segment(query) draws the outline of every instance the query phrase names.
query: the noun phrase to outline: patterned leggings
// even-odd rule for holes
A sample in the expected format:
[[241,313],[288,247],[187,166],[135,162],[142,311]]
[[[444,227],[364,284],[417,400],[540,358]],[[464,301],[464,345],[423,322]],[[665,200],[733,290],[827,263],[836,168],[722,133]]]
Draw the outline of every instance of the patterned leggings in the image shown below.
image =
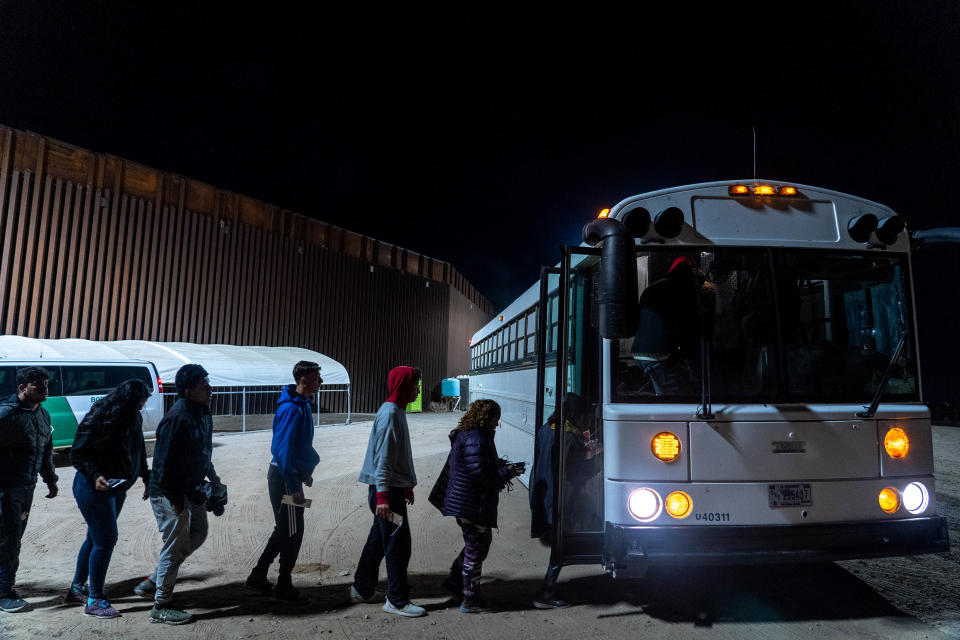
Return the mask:
[[454,562],[454,568],[457,564],[461,564],[462,586],[464,596],[474,596],[481,577],[482,565],[488,554],[492,539],[491,528],[478,525],[462,518],[457,518],[457,522],[461,528],[464,541],[464,547],[459,556]]

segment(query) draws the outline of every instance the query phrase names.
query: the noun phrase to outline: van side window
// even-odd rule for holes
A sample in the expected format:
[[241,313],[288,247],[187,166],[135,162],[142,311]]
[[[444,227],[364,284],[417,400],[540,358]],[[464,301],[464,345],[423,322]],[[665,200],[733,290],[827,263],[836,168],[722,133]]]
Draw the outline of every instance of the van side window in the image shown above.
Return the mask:
[[12,366],[4,366],[0,368],[0,399],[5,399],[13,394],[17,392],[16,377],[16,367]]
[[[40,363],[31,366],[37,366],[46,370],[50,376],[48,383],[48,396],[63,396],[62,388],[60,367],[47,365]],[[13,389],[12,393],[16,392],[16,378],[14,375],[13,384]],[[15,368],[18,370],[28,367],[24,366],[19,366]]]
[[146,367],[135,366],[83,365],[81,366],[63,366],[63,395],[103,395],[109,393],[123,382],[132,379],[142,380],[153,393],[154,383],[150,372]]

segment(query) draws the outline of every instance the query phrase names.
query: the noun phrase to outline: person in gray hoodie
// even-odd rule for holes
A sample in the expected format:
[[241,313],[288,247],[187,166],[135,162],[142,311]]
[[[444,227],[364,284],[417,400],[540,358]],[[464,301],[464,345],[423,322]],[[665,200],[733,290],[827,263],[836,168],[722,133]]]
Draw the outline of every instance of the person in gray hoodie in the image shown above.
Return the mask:
[[381,560],[386,559],[388,589],[383,611],[406,617],[418,617],[425,614],[425,609],[410,602],[407,569],[411,553],[411,537],[406,506],[414,503],[413,489],[417,484],[405,411],[406,405],[415,400],[419,392],[420,371],[412,367],[402,366],[390,370],[388,377],[388,398],[381,406],[374,420],[362,469],[358,481],[369,485],[368,504],[374,515],[374,520],[355,572],[355,579],[350,588],[351,602],[371,602],[374,598]]

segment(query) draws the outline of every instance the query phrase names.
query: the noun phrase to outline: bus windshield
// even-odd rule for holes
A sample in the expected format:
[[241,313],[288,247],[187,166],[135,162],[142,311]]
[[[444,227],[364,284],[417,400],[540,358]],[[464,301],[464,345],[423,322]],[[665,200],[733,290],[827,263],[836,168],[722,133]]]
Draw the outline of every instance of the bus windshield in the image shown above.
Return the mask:
[[885,400],[914,401],[919,399],[913,339],[907,333],[912,317],[905,255],[854,254],[812,250],[723,248],[706,251],[651,251],[638,253],[639,300],[638,323],[634,337],[619,340],[619,357],[614,358],[614,402],[700,402],[702,358],[708,352],[713,402],[869,403],[902,336],[909,336],[886,386]]

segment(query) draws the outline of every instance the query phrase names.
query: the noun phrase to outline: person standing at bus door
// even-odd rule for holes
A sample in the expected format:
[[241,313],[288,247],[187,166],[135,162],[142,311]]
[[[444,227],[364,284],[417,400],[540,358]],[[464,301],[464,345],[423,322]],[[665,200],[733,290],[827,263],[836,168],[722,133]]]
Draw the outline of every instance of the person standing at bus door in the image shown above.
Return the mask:
[[0,403],[0,610],[11,613],[25,609],[29,604],[18,595],[15,588],[22,538],[27,525],[38,474],[42,477],[48,489],[47,498],[55,498],[59,492],[53,459],[51,416],[40,404],[47,399],[50,374],[45,369],[27,366],[17,372],[17,392]]
[[355,579],[350,588],[350,600],[355,603],[374,601],[381,560],[386,559],[388,589],[383,611],[406,617],[417,617],[425,615],[425,609],[410,602],[407,569],[411,553],[411,536],[406,506],[414,503],[414,488],[417,484],[405,411],[406,405],[416,400],[419,392],[420,371],[412,367],[398,366],[388,373],[388,397],[379,409],[374,420],[362,469],[357,481],[369,484],[368,504],[375,517],[355,572]]
[[[531,526],[531,537],[539,538],[542,544],[552,547],[556,539],[554,516],[554,479],[553,448],[557,431],[558,412],[555,411],[538,430],[535,436],[535,457],[530,486]],[[565,491],[565,507],[569,510],[575,506],[572,497],[577,489],[578,477],[577,470],[583,468],[582,461],[587,460],[588,453],[583,442],[582,430],[579,425],[588,424],[590,404],[576,393],[567,393],[564,403],[565,423],[562,430],[565,462],[574,473],[567,472],[565,480],[569,482],[571,491]],[[551,558],[540,590],[533,601],[533,606],[539,609],[567,608],[571,605],[554,594],[562,564],[553,563]]]
[[175,382],[179,398],[158,425],[149,492],[151,505],[163,541],[156,570],[135,587],[135,592],[144,597],[154,596],[154,604],[150,613],[150,622],[178,625],[192,622],[193,616],[174,603],[173,592],[181,563],[205,541],[208,529],[206,497],[202,489],[206,477],[221,496],[223,487],[212,463],[212,421],[209,409],[212,392],[206,372],[199,364],[186,364],[177,371]]
[[521,474],[520,468],[499,458],[494,440],[501,413],[499,405],[492,400],[482,399],[473,402],[450,435],[451,449],[447,464],[448,482],[441,506],[443,516],[454,516],[462,531],[464,546],[452,564],[449,575],[443,584],[452,593],[462,599],[461,611],[465,613],[484,613],[492,611],[478,592],[483,562],[487,557],[492,539],[492,529],[497,527],[498,494],[511,479]]
[[140,477],[144,482],[143,500],[147,500],[150,477],[142,428],[142,416],[140,412],[151,394],[146,384],[142,380],[132,379],[121,384],[111,393],[97,401],[78,426],[71,450],[71,462],[77,470],[73,484],[73,492],[79,508],[87,524],[87,535],[79,551],[73,580],[64,599],[66,603],[84,603],[84,615],[105,619],[119,617],[120,613],[106,600],[104,593],[105,577],[118,536],[117,519],[124,503],[127,492]]
[[698,287],[690,260],[681,256],[674,260],[667,274],[650,285],[645,289],[639,300],[639,322],[631,350],[634,358],[652,383],[656,396],[677,396],[691,393],[685,369],[685,359],[697,353],[697,344],[701,329],[700,324],[701,313]]
[[[304,533],[304,508],[281,503],[285,493],[298,505],[303,505],[305,501],[303,486],[311,487],[313,483],[312,474],[319,461],[319,455],[313,447],[314,426],[310,398],[317,393],[323,381],[320,375],[320,365],[314,362],[300,361],[293,368],[294,384],[288,385],[281,390],[274,419],[271,452],[273,456],[267,475],[268,492],[275,519],[275,527],[257,563],[246,580],[246,587],[267,595],[272,593],[278,600],[303,604],[308,601],[292,584],[291,574],[296,563]],[[267,578],[268,569],[278,555],[280,559],[279,574],[275,590]]]

